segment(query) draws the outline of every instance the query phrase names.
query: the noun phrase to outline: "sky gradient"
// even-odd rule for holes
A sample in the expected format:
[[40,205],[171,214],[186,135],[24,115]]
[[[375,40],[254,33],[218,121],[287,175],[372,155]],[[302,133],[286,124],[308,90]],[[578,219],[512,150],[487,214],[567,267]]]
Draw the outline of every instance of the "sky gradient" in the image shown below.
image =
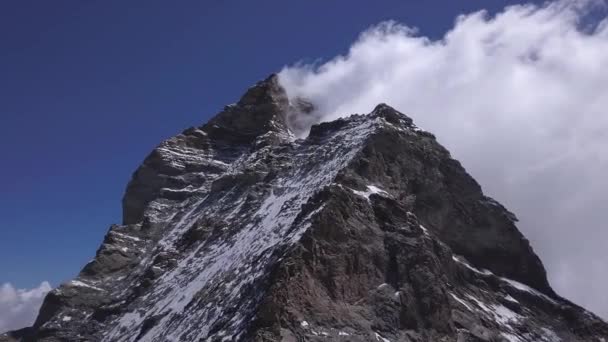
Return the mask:
[[377,23],[391,19],[417,27],[427,36],[438,37],[452,26],[456,15],[485,8],[494,13],[513,1],[467,1],[459,2],[431,1],[383,1],[370,5],[369,1],[296,2],[274,1],[185,1],[168,5],[163,1],[20,1],[2,1],[0,8],[0,142],[3,147],[2,167],[0,171],[0,283],[9,282],[18,288],[30,288],[45,280],[55,286],[75,275],[93,255],[110,224],[120,222],[120,200],[131,174],[157,143],[191,126],[202,124],[226,104],[234,102],[248,86],[287,64],[327,59],[345,51],[360,32]]

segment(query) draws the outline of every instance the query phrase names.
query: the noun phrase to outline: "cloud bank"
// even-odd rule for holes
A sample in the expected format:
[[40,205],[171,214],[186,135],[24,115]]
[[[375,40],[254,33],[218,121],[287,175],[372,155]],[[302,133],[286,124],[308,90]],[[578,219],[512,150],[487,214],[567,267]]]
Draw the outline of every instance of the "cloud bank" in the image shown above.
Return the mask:
[[336,57],[323,64],[310,65],[298,64],[284,68],[279,76],[290,97],[300,96],[311,100],[318,107],[312,121],[327,121],[346,114],[370,112],[376,104],[384,102],[411,116],[418,125],[436,134],[438,138],[482,185],[486,193],[500,201],[517,214],[520,227],[544,262],[552,284],[559,293],[608,319],[608,300],[604,287],[608,280],[607,223],[608,201],[608,42],[608,20],[597,13],[605,13],[606,5],[603,1],[557,1],[542,6],[522,5],[508,7],[493,17],[483,11],[459,16],[452,29],[439,40],[432,40],[421,35],[414,29],[395,22],[382,23],[364,32],[345,55]]
[[28,290],[24,289],[16,289],[9,283],[3,284],[0,288],[0,333],[21,328],[32,325],[37,315],[45,295],[52,289],[49,283],[44,280],[39,287]]

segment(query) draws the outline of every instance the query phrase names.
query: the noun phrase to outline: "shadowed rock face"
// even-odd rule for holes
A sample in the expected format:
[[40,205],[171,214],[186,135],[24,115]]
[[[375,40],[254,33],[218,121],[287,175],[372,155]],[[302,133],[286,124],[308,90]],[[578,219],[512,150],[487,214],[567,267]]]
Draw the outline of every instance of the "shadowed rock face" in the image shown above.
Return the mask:
[[95,257],[75,279],[50,292],[33,327],[6,335],[3,340],[44,341],[449,341],[604,341],[608,338],[608,325],[592,314],[555,294],[548,283],[542,263],[515,225],[516,217],[494,200],[483,195],[480,187],[437,141],[433,135],[416,127],[411,119],[383,103],[366,115],[357,115],[313,126],[307,139],[295,139],[291,131],[296,113],[309,114],[315,109],[303,99],[288,100],[275,75],[250,88],[239,102],[226,108],[203,126],[189,129],[164,142],[151,153],[134,174],[123,199],[123,225],[112,225]]

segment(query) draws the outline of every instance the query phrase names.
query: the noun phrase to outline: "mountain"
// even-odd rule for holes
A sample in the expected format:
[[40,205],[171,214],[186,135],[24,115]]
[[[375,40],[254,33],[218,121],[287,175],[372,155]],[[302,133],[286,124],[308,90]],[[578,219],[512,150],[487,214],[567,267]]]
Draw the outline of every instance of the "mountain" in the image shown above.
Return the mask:
[[3,341],[365,341],[391,342],[406,341],[480,341],[607,342],[608,324],[593,314],[557,295],[551,288],[542,263],[516,225],[516,216],[482,192],[481,187],[431,134],[415,126],[411,118],[382,103],[370,113],[314,125],[305,139],[296,139],[290,130],[297,117],[311,113],[315,107],[302,99],[289,99],[275,75],[252,86],[236,104],[230,105],[203,126],[188,129],[157,146],[134,173],[123,199],[123,224],[111,226],[94,259],[83,268],[77,278],[48,293],[33,326],[4,336]]

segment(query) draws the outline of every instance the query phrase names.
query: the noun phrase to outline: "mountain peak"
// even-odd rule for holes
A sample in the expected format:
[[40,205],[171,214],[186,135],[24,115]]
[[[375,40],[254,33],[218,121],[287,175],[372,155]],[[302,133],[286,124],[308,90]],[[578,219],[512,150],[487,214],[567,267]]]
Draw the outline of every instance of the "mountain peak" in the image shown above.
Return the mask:
[[248,105],[257,105],[270,102],[285,106],[288,102],[285,90],[279,83],[279,78],[277,74],[271,74],[265,79],[258,82],[253,86],[248,89],[238,102],[239,105],[247,106]]
[[284,88],[280,85],[278,77],[275,73],[263,80],[258,82],[247,90],[237,103],[225,107],[223,111],[219,113],[206,124],[202,128],[212,134],[221,135],[237,136],[245,140],[252,140],[259,136],[271,131],[284,133],[288,131],[287,118],[290,106],[288,98]]
[[412,119],[408,116],[400,112],[394,108],[384,103],[379,103],[374,109],[371,114],[383,118],[391,124],[402,125],[406,127],[416,127],[414,124]]
[[432,135],[416,127],[409,117],[382,103],[367,115],[355,115],[312,126],[309,137],[280,143],[289,137],[288,121],[293,109],[311,113],[313,107],[302,99],[289,101],[275,74],[249,89],[242,98],[200,128],[192,128],[165,141],[150,154],[134,174],[123,199],[124,223],[110,228],[94,259],[84,267],[77,278],[48,293],[34,327],[9,334],[8,341],[101,341],[105,342],[210,341],[274,342],[285,341],[421,341],[470,342],[603,341],[608,334],[608,325],[592,314],[554,294],[547,280],[543,265],[524,236],[516,229],[514,216],[500,204],[483,194],[481,187]]

